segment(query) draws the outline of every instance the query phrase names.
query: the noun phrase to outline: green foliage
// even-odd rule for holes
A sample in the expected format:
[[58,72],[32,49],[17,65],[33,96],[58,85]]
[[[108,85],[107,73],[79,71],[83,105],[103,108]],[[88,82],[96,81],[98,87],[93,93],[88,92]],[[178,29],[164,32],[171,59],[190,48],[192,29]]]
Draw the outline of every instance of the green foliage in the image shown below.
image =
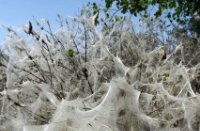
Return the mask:
[[[106,11],[111,8],[115,3],[115,7],[116,7],[124,14],[129,12],[130,13],[136,16],[139,14],[143,16],[147,16],[148,9],[151,5],[152,8],[154,6],[158,8],[156,9],[153,14],[157,18],[161,16],[161,15],[165,15],[165,19],[166,18],[170,19],[170,21],[174,20],[180,24],[184,25],[187,23],[188,19],[187,17],[192,17],[195,12],[199,11],[200,5],[200,1],[198,0],[192,0],[194,1],[186,0],[185,1],[179,0],[136,0],[105,0],[105,6],[104,10]],[[94,6],[93,5],[94,13],[98,8],[95,3],[94,4],[93,2]],[[168,13],[163,13],[166,11],[168,11]]]
[[190,20],[189,28],[192,32],[196,32],[198,36],[199,35],[200,37],[200,18],[198,18],[192,17]]
[[69,57],[73,57],[74,56],[74,52],[73,49],[68,49],[66,53],[67,56]]
[[96,16],[94,23],[95,21],[95,25],[98,25],[99,23],[99,19],[98,21],[100,9],[95,2],[91,3],[90,1],[89,3],[86,3],[88,4],[84,7],[83,8],[81,11],[81,15],[85,15],[89,17],[92,16],[97,15],[97,18]]
[[95,19],[95,25],[99,24],[98,18],[99,16],[99,8],[96,3],[92,3],[93,13],[93,15],[96,15],[97,13],[97,17]]

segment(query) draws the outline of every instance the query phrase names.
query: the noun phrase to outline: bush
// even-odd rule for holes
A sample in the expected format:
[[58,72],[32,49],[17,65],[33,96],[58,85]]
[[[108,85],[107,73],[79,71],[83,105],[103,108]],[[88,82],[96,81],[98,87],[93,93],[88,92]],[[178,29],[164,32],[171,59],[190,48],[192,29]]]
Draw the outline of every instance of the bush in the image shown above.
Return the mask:
[[[111,28],[100,32],[95,28],[93,17],[87,18],[79,17],[81,18],[73,18],[73,26],[66,29],[62,27],[55,33],[51,32],[51,29],[47,30],[44,25],[37,24],[43,32],[39,33],[32,27],[31,21],[24,29],[26,34],[20,35],[8,27],[9,35],[2,48],[0,63],[1,63],[0,97],[1,117],[0,121],[2,126],[0,128],[3,131],[13,130],[18,131],[62,131],[66,130],[75,131],[115,131],[178,130],[186,131],[191,130],[199,130],[200,110],[200,95],[199,78],[200,66],[197,55],[193,55],[194,48],[189,48],[191,40],[176,39],[172,36],[168,42],[170,43],[163,44],[155,34],[147,30],[139,34],[135,33],[128,19],[114,23],[116,24]],[[169,47],[176,45],[176,43],[170,44],[173,40],[177,42],[182,42],[169,51]],[[197,45],[200,43],[197,38],[193,45]],[[48,20],[47,27],[51,28]],[[198,54],[199,48],[194,51]]]

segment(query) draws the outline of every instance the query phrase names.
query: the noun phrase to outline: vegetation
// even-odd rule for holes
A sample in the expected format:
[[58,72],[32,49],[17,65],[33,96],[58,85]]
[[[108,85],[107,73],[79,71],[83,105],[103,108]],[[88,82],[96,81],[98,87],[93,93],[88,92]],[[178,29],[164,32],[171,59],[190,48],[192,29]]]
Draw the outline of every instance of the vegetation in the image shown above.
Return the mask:
[[159,17],[164,13],[164,11],[168,10],[168,11],[165,15],[166,17],[171,19],[172,18],[178,22],[185,22],[187,19],[187,17],[191,17],[192,16],[196,13],[199,13],[200,1],[196,0],[191,1],[189,0],[182,1],[180,0],[173,0],[169,1],[165,0],[143,0],[139,1],[135,0],[105,0],[106,5],[106,9],[107,9],[111,8],[113,3],[115,4],[117,8],[121,10],[122,13],[130,12],[130,13],[135,15],[135,16],[141,13],[142,14],[147,15],[147,13],[149,6],[155,6],[156,8],[156,10],[154,10],[154,16]]
[[[0,131],[7,131],[84,131],[156,131],[154,130],[163,131],[169,130],[180,131],[196,131],[200,130],[200,60],[200,44],[199,37],[190,37],[178,28],[174,28],[165,39],[161,37],[165,29],[162,22],[156,19],[152,21],[152,16],[141,17],[141,28],[144,30],[136,34],[132,20],[124,17],[114,16],[112,22],[112,15],[98,21],[98,13],[99,7],[94,4],[90,4],[81,11],[79,16],[71,18],[71,21],[67,20],[64,25],[63,18],[59,15],[60,25],[56,33],[52,32],[51,26],[48,20],[44,22],[36,21],[37,27],[34,27],[31,21],[23,27],[24,34],[17,32],[11,28],[7,28],[8,35],[0,50]],[[91,9],[94,5],[96,9],[95,14]],[[102,30],[97,29],[97,21]]]
[[[138,131],[153,130],[180,130],[184,131],[193,130],[199,130],[199,89],[199,57],[200,53],[199,42],[180,35],[178,38],[176,34],[171,34],[168,45],[163,45],[151,32],[154,25],[149,26],[144,33],[136,34],[130,20],[125,20],[116,22],[111,29],[108,29],[103,32],[97,32],[94,23],[94,17],[81,16],[83,17],[73,18],[73,26],[61,27],[55,34],[49,29],[37,22],[42,32],[40,35],[35,29],[30,22],[24,29],[26,36],[21,36],[11,28],[7,28],[9,34],[2,48],[0,59],[1,90],[0,94],[1,120],[1,131],[11,130],[20,131],[68,130],[75,131],[113,130],[128,131],[134,130]],[[143,24],[149,23],[149,19],[144,19]],[[169,52],[170,46],[174,46],[174,50]],[[51,27],[47,20],[47,27]],[[28,36],[32,40],[27,40]],[[195,46],[190,47],[191,43]]]
[[[167,19],[168,20],[172,23],[176,25],[182,25],[178,27],[183,27],[187,31],[189,30],[195,32],[199,35],[200,25],[199,27],[200,19],[200,1],[198,0],[192,0],[194,1],[186,0],[185,1],[179,0],[139,0],[141,1],[135,0],[105,0],[105,5],[102,9],[106,15],[107,19],[111,19],[115,18],[115,20],[119,20],[119,17],[115,14],[118,12],[125,14],[129,13],[134,15],[135,16],[149,17],[147,16],[152,15],[157,19],[158,19],[162,20],[165,24]],[[93,10],[93,14],[100,13],[101,11],[100,6],[96,6],[99,4],[93,3],[92,4]],[[110,17],[110,15],[107,11],[112,8],[117,8],[115,12]],[[96,23],[99,24],[98,19],[96,19]]]

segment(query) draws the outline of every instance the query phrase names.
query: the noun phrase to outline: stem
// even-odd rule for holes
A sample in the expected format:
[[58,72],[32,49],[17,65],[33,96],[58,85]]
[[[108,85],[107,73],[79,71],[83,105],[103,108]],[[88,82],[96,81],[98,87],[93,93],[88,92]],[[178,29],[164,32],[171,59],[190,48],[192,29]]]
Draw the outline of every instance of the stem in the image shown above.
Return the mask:
[[88,46],[87,39],[87,34],[85,24],[83,24],[84,28],[84,32],[85,40],[85,62],[87,62],[87,50]]

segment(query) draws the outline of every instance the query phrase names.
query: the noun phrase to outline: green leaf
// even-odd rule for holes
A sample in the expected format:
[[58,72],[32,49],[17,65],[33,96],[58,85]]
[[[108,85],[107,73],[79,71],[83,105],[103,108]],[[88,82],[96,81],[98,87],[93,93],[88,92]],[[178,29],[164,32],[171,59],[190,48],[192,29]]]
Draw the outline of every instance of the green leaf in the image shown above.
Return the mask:
[[115,23],[116,22],[120,21],[120,17],[119,16],[115,16],[114,19]]
[[155,17],[157,17],[161,16],[162,12],[162,8],[160,7],[159,6],[156,10],[155,15],[154,13]]
[[73,57],[74,56],[74,52],[73,49],[68,49],[66,53],[67,56],[69,57]]
[[169,18],[171,18],[171,13],[168,13],[166,17]]

